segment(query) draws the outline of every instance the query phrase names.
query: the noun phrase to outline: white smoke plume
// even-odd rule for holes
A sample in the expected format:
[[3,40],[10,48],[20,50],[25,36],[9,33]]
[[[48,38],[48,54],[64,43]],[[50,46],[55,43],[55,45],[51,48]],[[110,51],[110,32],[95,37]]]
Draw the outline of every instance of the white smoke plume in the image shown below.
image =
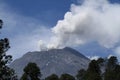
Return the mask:
[[38,43],[40,46],[41,51],[46,51],[47,49],[46,44],[42,41],[44,40],[40,40]]
[[54,34],[51,38],[49,42],[48,41],[47,45],[48,43],[47,48],[61,48],[67,46],[76,46],[84,44],[88,42],[94,41],[98,42],[101,46],[108,48],[111,48],[115,46],[120,40],[120,5],[118,4],[112,4],[107,1],[108,0],[85,0],[83,4],[79,5],[72,4],[70,10],[71,11],[66,12],[63,20],[59,20],[56,25],[52,29],[52,31]]

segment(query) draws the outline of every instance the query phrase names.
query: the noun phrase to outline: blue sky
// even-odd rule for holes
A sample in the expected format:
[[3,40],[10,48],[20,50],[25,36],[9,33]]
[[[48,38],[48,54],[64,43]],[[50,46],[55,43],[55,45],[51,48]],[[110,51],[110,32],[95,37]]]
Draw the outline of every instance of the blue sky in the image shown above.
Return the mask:
[[[11,44],[11,48],[8,53],[13,55],[14,59],[15,58],[21,57],[24,53],[31,51],[40,50],[38,44],[37,46],[37,41],[47,34],[47,36],[51,35],[46,33],[50,31],[47,29],[49,29],[55,25],[59,19],[63,19],[65,12],[67,12],[69,10],[71,3],[76,3],[76,1],[72,0],[65,0],[67,1],[61,0],[51,0],[53,1],[45,0],[24,0],[1,0],[0,7],[0,17],[4,22],[4,27],[1,31],[2,33],[1,37],[8,37],[10,40]],[[29,46],[26,46],[27,45]]]
[[[4,26],[2,30],[1,31],[1,37],[8,37],[10,40],[11,49],[8,52],[8,53],[13,55],[14,59],[21,57],[24,53],[31,51],[36,51],[40,50],[39,41],[42,40],[46,42],[50,42],[49,41],[51,36],[53,36],[53,33],[51,32],[51,28],[56,27],[57,27],[58,21],[64,19],[65,17],[63,16],[67,13],[65,12],[72,12],[71,9],[71,4],[80,5],[80,0],[33,0],[0,0],[0,18],[3,19],[4,23]],[[91,40],[86,43],[81,45],[73,46],[73,47],[82,53],[87,56],[99,56],[106,57],[110,55],[118,55],[115,53],[115,51],[117,47],[117,52],[120,52],[119,47],[119,43],[116,43],[114,47],[107,48],[95,40],[91,41]],[[119,5],[120,1],[118,0],[111,0],[109,4],[115,4]],[[70,46],[66,44],[65,46]],[[74,42],[73,40],[72,42]],[[46,44],[48,43],[44,43]]]
[[42,23],[53,26],[54,25],[56,24],[59,19],[63,19],[63,17],[66,11],[67,12],[69,10],[70,6],[71,3],[75,3],[77,1],[73,0],[50,0],[52,1],[44,0],[33,0],[35,1],[31,0],[24,0],[26,1],[22,0],[15,0],[9,1],[11,0],[5,0],[5,1],[12,9],[13,10],[21,14],[22,15],[30,17],[33,17],[39,19]]

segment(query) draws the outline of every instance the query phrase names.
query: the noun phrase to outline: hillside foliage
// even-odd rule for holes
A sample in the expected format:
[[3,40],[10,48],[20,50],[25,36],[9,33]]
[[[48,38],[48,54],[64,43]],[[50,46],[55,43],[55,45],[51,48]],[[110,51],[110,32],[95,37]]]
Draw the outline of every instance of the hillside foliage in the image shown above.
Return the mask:
[[[57,74],[52,74],[44,79],[37,79],[38,74],[40,74],[39,78],[40,77],[42,76],[40,71],[37,66],[37,64],[33,63],[32,64],[36,65],[34,66],[32,66],[31,63],[28,63],[28,65],[24,68],[24,72],[25,72],[22,77],[21,80],[115,80],[120,80],[120,66],[118,62],[117,57],[113,56],[112,56],[108,59],[100,58],[97,60],[91,60],[91,62],[90,62],[87,70],[81,69],[80,69],[76,75],[77,76],[73,76],[71,75],[66,73],[62,74],[60,75],[62,76],[55,75]],[[34,79],[30,78],[32,77],[30,76],[31,74],[34,78],[36,75],[36,78]],[[28,79],[28,74],[29,76],[30,79]]]
[[[0,39],[0,80],[17,80],[17,76],[15,75],[15,71],[8,66],[8,65],[12,60],[12,56],[11,55],[7,55],[6,53],[10,47],[9,43],[9,39],[7,38],[2,38],[4,39]],[[3,26],[3,22],[1,19],[0,21],[0,28],[1,30]]]

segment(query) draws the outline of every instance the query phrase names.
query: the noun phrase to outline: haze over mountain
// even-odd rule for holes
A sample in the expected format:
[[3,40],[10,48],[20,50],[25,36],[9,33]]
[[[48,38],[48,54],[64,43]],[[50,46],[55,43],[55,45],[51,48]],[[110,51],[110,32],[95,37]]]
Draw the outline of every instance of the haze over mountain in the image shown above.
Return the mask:
[[60,76],[63,73],[68,73],[72,75],[76,75],[77,71],[83,68],[83,69],[87,69],[88,65],[88,64],[90,61],[89,59],[77,51],[71,48],[67,47],[66,47],[62,49],[52,49],[47,51],[43,51],[39,52],[41,51],[29,52],[27,53],[20,58],[14,61],[13,62],[10,66],[14,69],[15,69],[15,70],[19,77],[21,76],[23,72],[23,68],[27,65],[28,62],[33,62],[38,63],[36,64],[40,67],[42,75],[43,78],[50,75],[50,74],[54,73]]

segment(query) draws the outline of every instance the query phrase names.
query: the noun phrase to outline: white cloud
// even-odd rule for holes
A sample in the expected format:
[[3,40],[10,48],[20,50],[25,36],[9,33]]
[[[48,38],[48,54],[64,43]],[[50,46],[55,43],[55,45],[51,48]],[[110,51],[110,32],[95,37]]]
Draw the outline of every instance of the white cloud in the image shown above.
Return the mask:
[[98,42],[101,46],[108,48],[113,48],[120,40],[120,20],[120,15],[119,17],[120,11],[120,5],[118,4],[111,4],[106,0],[85,0],[85,1],[82,5],[78,5],[72,4],[71,7],[70,11],[66,13],[63,20],[59,20],[56,25],[52,29],[52,33],[53,31],[54,35],[51,39],[50,44],[47,45],[49,49],[50,48],[59,48],[67,46],[78,46],[82,44],[84,44],[88,42],[94,41]]
[[[14,38],[10,38],[10,42],[12,42],[10,44],[11,48],[9,49],[8,54],[9,54],[13,55],[14,59],[21,57],[22,55],[30,51],[40,51],[40,46],[39,41],[40,39],[47,40],[49,38],[50,32],[49,33],[50,30],[46,28],[42,27],[44,28],[40,27],[42,28],[37,29],[39,30],[34,30],[34,31],[27,34],[22,33],[19,35],[14,36]],[[49,35],[47,37],[46,35],[46,31]],[[41,49],[43,50],[43,45]]]
[[[49,37],[50,35],[51,37],[51,30],[45,26],[44,26],[39,22],[41,21],[30,17],[28,17],[24,16],[14,11],[12,11],[12,9],[6,4],[0,1],[1,2],[0,5],[0,20],[1,18],[4,22],[3,29],[1,31],[1,38],[6,37],[8,37],[10,40],[10,45],[11,47],[7,53],[12,55],[14,58],[15,59],[20,57],[24,54],[29,51],[36,51],[40,50],[40,45],[38,43],[40,39],[47,41]],[[47,36],[46,34],[47,31]]]
[[39,40],[38,44],[39,44],[41,51],[46,51],[47,49],[45,42],[42,41],[44,40]]
[[108,54],[108,59],[113,56],[111,53],[109,56]]
[[87,57],[91,60],[97,60],[101,57],[97,56],[89,56]]

